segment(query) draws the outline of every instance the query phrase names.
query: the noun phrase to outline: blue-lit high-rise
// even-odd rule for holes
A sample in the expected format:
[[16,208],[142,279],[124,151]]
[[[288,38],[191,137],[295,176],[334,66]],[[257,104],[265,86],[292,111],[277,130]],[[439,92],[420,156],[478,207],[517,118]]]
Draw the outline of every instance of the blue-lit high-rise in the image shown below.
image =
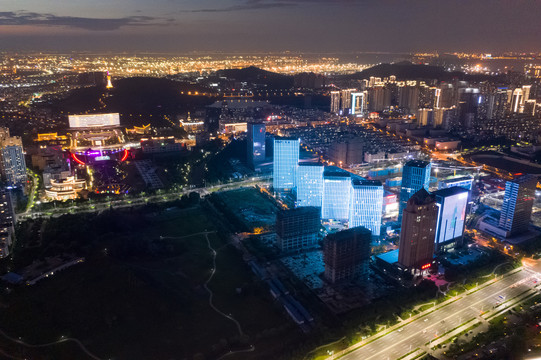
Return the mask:
[[353,179],[351,185],[349,205],[349,223],[348,225],[350,228],[355,227],[362,226],[370,230],[373,236],[380,236],[380,232],[383,204],[383,187],[380,181]]
[[405,208],[410,197],[419,190],[423,188],[428,191],[431,171],[431,165],[429,162],[418,160],[410,160],[403,167],[403,172],[400,196],[399,218],[401,219],[402,213]]
[[311,206],[320,207],[322,206],[323,188],[323,175],[324,167],[322,164],[304,163],[300,163],[297,169],[297,177],[296,184],[297,188],[296,192],[297,196],[297,201],[296,205],[299,207]]
[[256,169],[265,159],[266,154],[265,143],[265,137],[266,129],[265,124],[261,123],[247,123],[247,162],[249,167]]
[[349,207],[351,183],[351,175],[349,172],[333,167],[327,167],[324,172],[323,177],[323,187],[322,210],[322,218],[343,221],[347,221],[349,218]]
[[499,227],[506,230],[510,236],[527,231],[531,218],[532,210],[537,182],[537,178],[530,175],[525,175],[506,183],[505,193],[499,223]]
[[299,161],[299,151],[300,141],[296,138],[275,138],[273,148],[274,159],[273,160],[273,187],[275,191],[286,190],[293,190],[296,185],[296,174]]

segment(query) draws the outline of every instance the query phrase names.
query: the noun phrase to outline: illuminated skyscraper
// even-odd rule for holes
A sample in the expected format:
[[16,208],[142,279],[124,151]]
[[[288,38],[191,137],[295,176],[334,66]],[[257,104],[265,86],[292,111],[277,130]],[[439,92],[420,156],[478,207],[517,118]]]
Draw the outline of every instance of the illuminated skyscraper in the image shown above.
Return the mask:
[[331,91],[330,94],[331,99],[330,112],[335,114],[339,114],[340,112],[340,91]]
[[433,111],[432,109],[424,108],[420,108],[422,109],[417,109],[417,122],[418,126],[422,127],[430,125],[433,125]]
[[418,160],[411,160],[406,163],[403,168],[403,173],[401,186],[400,199],[399,217],[401,217],[402,213],[406,206],[407,202],[412,195],[423,188],[428,191],[429,185],[431,169],[431,165],[429,162]]
[[23,186],[27,180],[26,167],[21,137],[11,137],[8,128],[0,128],[0,152],[2,176],[8,186],[16,187]]
[[489,94],[485,96],[486,108],[486,119],[503,118],[507,114],[509,109],[508,98],[508,93],[507,88],[497,88]]
[[341,107],[340,105],[341,114],[346,115],[348,115],[351,108],[352,93],[356,91],[355,89],[344,89],[340,91],[341,95]]
[[353,179],[351,187],[350,200],[349,222],[348,227],[353,227],[362,226],[370,230],[373,236],[380,236],[381,221],[383,209],[383,187],[380,181]]
[[481,99],[480,96],[480,90],[477,88],[459,88],[459,94],[458,111],[459,121],[463,129],[470,129],[473,127],[478,111],[478,107]]
[[265,159],[266,154],[265,147],[265,124],[261,123],[248,123],[247,128],[247,160],[248,164],[252,169],[256,169]]
[[353,115],[359,115],[357,116],[363,115],[366,109],[366,96],[365,92],[353,92],[351,95],[352,99],[351,100],[351,107],[350,114]]
[[508,231],[510,235],[515,235],[527,231],[531,218],[533,204],[535,196],[535,191],[537,183],[537,179],[535,176],[525,175],[506,183],[505,193],[499,223],[499,227]]
[[324,250],[325,278],[330,282],[334,284],[343,281],[362,279],[367,278],[368,264],[370,256],[370,250],[371,234],[369,230],[363,227],[356,227],[328,235],[324,240]]
[[322,209],[322,218],[343,221],[347,221],[349,218],[349,207],[351,183],[351,175],[349,172],[333,167],[326,167],[323,176],[323,186]]
[[461,245],[465,224],[465,219],[469,193],[467,189],[457,186],[439,190],[433,193],[437,202],[438,210],[438,218],[436,227],[435,248],[437,252],[453,247]]
[[513,91],[511,101],[511,111],[514,113],[519,113],[524,100],[524,94],[522,89],[520,88],[515,88]]
[[322,204],[323,190],[323,178],[324,166],[320,164],[300,163],[297,169],[296,191],[297,195],[297,201],[296,205],[300,207],[307,206],[313,206],[321,208]]
[[299,159],[299,150],[300,142],[298,138],[275,138],[273,148],[274,159],[273,160],[273,187],[275,191],[286,190],[294,190],[296,183],[296,176]]
[[406,268],[418,270],[423,270],[427,268],[432,264],[435,245],[436,224],[438,216],[438,208],[434,196],[430,195],[424,188],[422,188],[410,197],[403,212],[402,223],[399,246],[399,264]]

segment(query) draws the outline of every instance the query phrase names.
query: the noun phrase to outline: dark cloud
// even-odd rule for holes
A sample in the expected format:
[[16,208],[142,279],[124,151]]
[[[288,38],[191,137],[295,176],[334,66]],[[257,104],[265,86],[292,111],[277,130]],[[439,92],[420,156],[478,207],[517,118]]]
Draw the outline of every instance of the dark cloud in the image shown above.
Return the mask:
[[334,4],[359,4],[374,0],[243,0],[237,5],[222,7],[206,8],[183,11],[182,12],[207,13],[230,12],[239,11],[269,9],[276,8],[293,7],[302,4],[314,3],[331,5]]
[[184,12],[206,12],[210,13],[219,12],[228,12],[250,10],[255,10],[275,8],[279,8],[295,6],[295,3],[282,1],[278,2],[272,2],[260,1],[257,0],[253,1],[247,1],[242,4],[225,7],[219,8],[207,8],[191,10]]
[[118,18],[94,18],[67,16],[58,16],[53,14],[43,13],[38,13],[23,11],[15,12],[0,12],[0,25],[16,25],[39,26],[61,26],[96,31],[105,31],[116,30],[122,27],[131,26],[163,25],[167,22],[171,22],[173,19],[167,19],[144,16],[133,16]]

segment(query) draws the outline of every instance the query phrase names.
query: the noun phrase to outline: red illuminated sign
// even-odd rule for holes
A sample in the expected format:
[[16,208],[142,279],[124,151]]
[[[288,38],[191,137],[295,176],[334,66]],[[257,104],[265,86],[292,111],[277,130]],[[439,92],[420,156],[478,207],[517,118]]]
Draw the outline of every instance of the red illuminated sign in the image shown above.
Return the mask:
[[424,270],[430,267],[432,265],[430,264],[426,264],[422,266],[421,269]]

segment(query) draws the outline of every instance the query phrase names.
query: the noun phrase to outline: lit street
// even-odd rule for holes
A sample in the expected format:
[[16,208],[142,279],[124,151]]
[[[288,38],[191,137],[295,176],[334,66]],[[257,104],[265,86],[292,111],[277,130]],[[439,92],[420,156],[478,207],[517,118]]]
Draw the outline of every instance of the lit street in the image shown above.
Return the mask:
[[[404,326],[371,342],[344,356],[343,359],[397,359],[416,349],[426,346],[430,346],[430,342],[440,338],[455,328],[476,318],[480,319],[481,314],[485,318],[492,313],[515,305],[512,299],[535,287],[539,283],[532,279],[533,273],[528,270],[521,270],[468,295],[461,295],[457,300],[426,315],[415,319]],[[501,302],[500,306],[493,308]]]

